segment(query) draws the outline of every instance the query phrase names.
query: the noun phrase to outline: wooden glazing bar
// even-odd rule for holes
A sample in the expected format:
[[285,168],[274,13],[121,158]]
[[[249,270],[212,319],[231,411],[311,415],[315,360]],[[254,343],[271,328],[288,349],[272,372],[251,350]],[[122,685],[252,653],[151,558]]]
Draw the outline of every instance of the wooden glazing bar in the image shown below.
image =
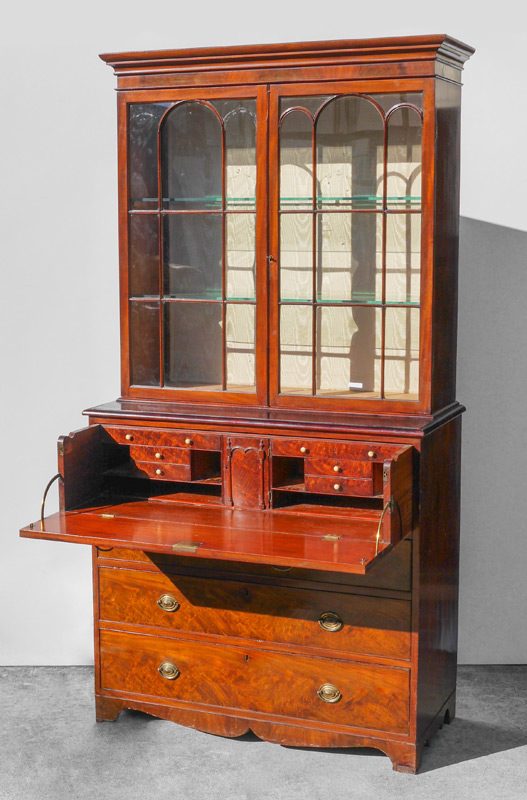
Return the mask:
[[226,307],[225,303],[226,291],[226,218],[225,213],[226,169],[225,146],[225,128],[223,118],[221,121],[221,198],[222,224],[222,242],[221,246],[222,250],[222,347],[222,391],[226,390],[227,379],[226,350]]
[[159,309],[158,313],[159,325],[159,383],[160,387],[164,387],[165,383],[164,374],[164,316],[163,291],[164,267],[164,237],[162,209],[163,196],[162,181],[162,126],[165,118],[171,109],[169,109],[162,117],[159,123],[157,137],[157,173],[158,195],[158,221],[159,255],[158,265],[159,273],[158,277],[159,289]]
[[312,238],[312,267],[313,271],[312,278],[312,395],[316,396],[316,387],[317,373],[316,369],[317,353],[317,307],[316,303],[317,293],[317,219],[316,207],[317,199],[317,184],[316,169],[317,165],[316,148],[316,118],[312,123],[312,189],[313,195],[312,199],[313,211]]

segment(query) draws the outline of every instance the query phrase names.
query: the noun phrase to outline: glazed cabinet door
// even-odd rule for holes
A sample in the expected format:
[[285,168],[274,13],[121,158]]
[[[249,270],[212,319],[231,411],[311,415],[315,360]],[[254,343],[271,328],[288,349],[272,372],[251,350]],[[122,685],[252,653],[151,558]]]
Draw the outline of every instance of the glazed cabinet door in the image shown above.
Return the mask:
[[233,89],[174,90],[168,93],[135,93],[120,98],[121,160],[121,230],[123,349],[123,390],[125,394],[207,402],[256,404],[265,398],[266,346],[266,210],[264,194],[266,163],[266,94],[261,88]]
[[273,260],[271,395],[273,405],[341,409],[343,401],[350,401],[349,410],[418,410],[425,376],[421,327],[426,250],[423,243],[426,187],[423,151],[424,93],[399,80],[391,89],[374,89],[361,83],[281,86],[272,88],[270,105],[271,249]]

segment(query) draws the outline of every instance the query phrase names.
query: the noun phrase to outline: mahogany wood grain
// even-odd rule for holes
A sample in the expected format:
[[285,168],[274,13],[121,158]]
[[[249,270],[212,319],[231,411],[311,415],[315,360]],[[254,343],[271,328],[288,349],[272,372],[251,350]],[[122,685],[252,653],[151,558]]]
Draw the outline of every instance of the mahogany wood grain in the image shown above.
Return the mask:
[[[199,632],[252,640],[253,647],[258,640],[281,642],[336,651],[372,654],[407,660],[410,655],[410,603],[403,600],[281,587],[269,586],[245,581],[239,582],[115,569],[101,568],[99,576],[100,588],[100,620],[154,626],[182,632]],[[324,630],[319,623],[322,614],[329,611],[337,614],[342,621],[342,628],[334,632]],[[165,611],[158,604],[159,597],[167,593],[177,600],[179,607],[174,611]]]
[[262,740],[290,747],[335,748],[361,748],[366,747],[379,749],[389,757],[395,771],[415,773],[418,769],[422,747],[417,748],[411,743],[402,741],[401,737],[393,734],[388,738],[330,731],[290,724],[263,721],[259,719],[228,716],[213,712],[197,711],[166,704],[162,704],[130,697],[118,701],[112,696],[96,695],[96,703],[121,703],[122,707],[136,710],[207,733],[233,738],[252,732]]
[[318,476],[307,474],[305,476],[305,488],[308,492],[337,495],[344,495],[366,497],[370,497],[374,495],[374,484],[373,479],[355,479],[338,476]]
[[131,445],[146,445],[155,448],[165,447],[172,448],[196,448],[202,450],[220,450],[220,437],[217,435],[187,430],[183,431],[164,429],[158,429],[130,427],[117,427],[106,425],[105,430],[118,444]]
[[418,738],[425,738],[439,711],[455,691],[457,666],[459,540],[460,459],[461,439],[461,417],[438,430],[424,441],[421,471],[421,533],[414,552],[414,613],[419,632],[416,676],[417,732]]
[[397,598],[402,593],[408,594],[411,589],[411,566],[412,540],[406,539],[391,550],[364,575],[323,572],[312,569],[291,568],[286,571],[270,565],[208,559],[202,558],[197,563],[195,559],[181,556],[148,553],[137,550],[114,548],[97,548],[99,563],[115,566],[124,561],[129,562],[131,566],[139,564],[151,570],[160,570],[165,573],[192,570],[194,574],[200,574],[209,577],[217,577],[219,573],[232,577],[247,576],[276,580],[291,586],[291,581],[298,582],[315,589],[318,582],[330,585],[338,585],[338,591],[374,591],[384,593],[388,592]]
[[[244,647],[231,647],[101,630],[101,688],[197,704],[226,710],[243,709],[264,712],[283,717],[297,717],[320,722],[404,733],[408,731],[409,670],[302,656],[290,656]],[[318,698],[317,691],[326,682],[336,686],[343,696],[337,703],[329,704]],[[165,661],[175,664],[181,674],[174,680],[166,680],[158,673],[158,667]]]
[[190,467],[191,459],[191,450],[188,448],[183,448],[155,446],[147,446],[135,445],[130,447],[130,457],[136,462],[144,462],[174,464],[183,464]]
[[382,466],[379,464],[374,464],[370,461],[354,461],[344,460],[337,458],[306,458],[304,461],[304,469],[306,474],[338,477],[349,477],[363,479],[373,480],[374,471],[380,474],[382,484]]
[[227,503],[236,508],[257,508],[261,510],[265,509],[268,504],[266,500],[267,488],[269,484],[268,473],[268,454],[269,444],[267,439],[244,437],[227,437],[224,459],[224,465]]
[[[307,459],[340,459],[350,461],[381,462],[385,459],[390,458],[400,449],[400,445],[391,446],[377,442],[368,443],[343,441],[320,441],[308,439],[297,439],[289,438],[285,439],[274,437],[271,441],[271,451],[273,455],[282,456],[303,457]],[[370,458],[369,453],[374,453]]]
[[105,471],[117,465],[123,461],[123,455],[106,434],[101,426],[91,426],[74,432],[67,436],[60,437],[58,444],[58,467],[63,480],[60,483],[60,509],[67,510],[77,508],[93,501],[104,490],[104,475]]
[[137,469],[149,478],[162,481],[191,481],[191,470],[190,463],[178,463],[135,462]]
[[[181,505],[174,510],[169,504],[141,501],[117,506],[102,506],[91,511],[53,514],[20,530],[23,537],[75,542],[103,547],[122,547],[161,553],[171,553],[178,542],[197,542],[198,546],[193,556],[290,566],[325,569],[331,571],[365,574],[372,562],[382,557],[387,548],[383,543],[377,556],[375,547],[376,523],[360,519],[342,526],[342,521],[329,518],[303,519],[301,524],[296,524],[294,518],[286,514],[245,510],[228,511],[222,508],[199,508]],[[324,539],[333,527],[337,539]]]

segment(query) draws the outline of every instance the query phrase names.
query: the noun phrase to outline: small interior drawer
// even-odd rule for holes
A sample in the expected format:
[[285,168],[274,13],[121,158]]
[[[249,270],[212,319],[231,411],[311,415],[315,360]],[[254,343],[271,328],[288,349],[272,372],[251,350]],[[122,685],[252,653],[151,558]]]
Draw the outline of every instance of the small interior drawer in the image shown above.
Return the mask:
[[305,488],[307,492],[337,495],[360,496],[370,497],[376,495],[373,479],[348,478],[339,476],[329,477],[317,476],[306,474],[304,482]]
[[364,461],[353,461],[334,458],[319,459],[313,458],[307,458],[304,462],[304,470],[306,475],[316,475],[331,476],[337,478],[338,476],[372,480],[377,466],[382,472],[382,465]]
[[384,461],[384,459],[393,457],[394,452],[400,447],[394,445],[332,441],[328,440],[291,439],[273,438],[271,447],[273,455],[322,459],[335,458],[344,460],[375,461]]
[[190,465],[191,461],[191,450],[188,448],[171,448],[167,447],[137,446],[134,445],[130,447],[130,455],[133,460],[137,462],[149,462],[157,464],[179,464]]
[[186,464],[171,464],[147,462],[136,461],[135,464],[138,469],[151,479],[170,481],[191,481],[191,468],[190,463]]

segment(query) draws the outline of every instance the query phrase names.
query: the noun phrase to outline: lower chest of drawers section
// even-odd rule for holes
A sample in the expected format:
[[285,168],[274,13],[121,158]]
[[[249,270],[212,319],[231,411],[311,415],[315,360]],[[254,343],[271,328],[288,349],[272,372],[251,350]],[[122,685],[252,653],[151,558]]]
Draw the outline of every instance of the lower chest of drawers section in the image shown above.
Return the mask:
[[99,566],[99,624],[100,658],[99,675],[101,691],[116,692],[179,704],[213,708],[236,714],[252,712],[402,734],[408,733],[409,706],[410,602],[406,599],[336,591],[329,587],[313,589],[288,585],[286,581],[273,585],[247,580]]

